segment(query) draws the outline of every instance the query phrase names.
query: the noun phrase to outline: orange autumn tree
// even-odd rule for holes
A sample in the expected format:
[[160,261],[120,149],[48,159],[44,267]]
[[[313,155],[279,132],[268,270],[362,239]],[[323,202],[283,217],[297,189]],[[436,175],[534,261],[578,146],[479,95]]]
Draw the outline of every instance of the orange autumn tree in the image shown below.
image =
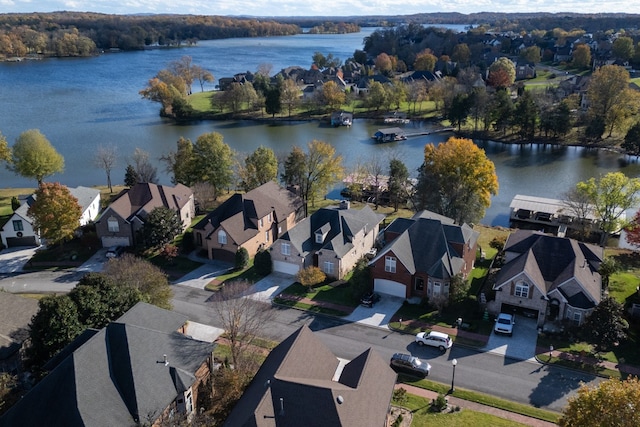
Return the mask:
[[426,209],[444,215],[453,219],[459,224],[466,222],[477,222],[483,217],[486,209],[491,203],[491,196],[498,194],[498,181],[494,163],[486,156],[485,152],[473,143],[470,139],[452,137],[446,142],[438,145],[428,144],[424,148],[425,160],[419,170],[419,174],[414,201],[418,210]]
[[77,200],[71,193],[67,187],[59,183],[50,183],[42,182],[35,193],[35,201],[28,210],[28,215],[34,219],[33,225],[35,230],[38,230],[41,237],[45,238],[48,244],[64,243],[65,240],[71,238],[74,232],[79,226],[79,221],[82,214],[82,210]]

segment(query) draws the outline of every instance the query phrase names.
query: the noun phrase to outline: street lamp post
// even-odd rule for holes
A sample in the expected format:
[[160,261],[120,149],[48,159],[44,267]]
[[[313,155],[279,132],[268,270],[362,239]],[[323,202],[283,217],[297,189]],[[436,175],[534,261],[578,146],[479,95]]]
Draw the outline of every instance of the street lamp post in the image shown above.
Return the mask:
[[449,394],[451,394],[455,392],[454,382],[455,378],[455,370],[457,363],[457,359],[453,359],[451,363],[452,363],[453,370],[452,377],[451,388]]
[[549,354],[549,363],[550,363],[552,358],[552,354],[554,349],[553,345],[550,345]]

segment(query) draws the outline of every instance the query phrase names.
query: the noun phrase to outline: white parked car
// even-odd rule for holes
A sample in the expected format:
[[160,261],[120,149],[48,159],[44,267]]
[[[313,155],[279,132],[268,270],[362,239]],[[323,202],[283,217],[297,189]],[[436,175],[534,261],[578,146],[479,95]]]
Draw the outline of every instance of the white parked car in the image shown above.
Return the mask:
[[451,339],[447,334],[434,331],[429,332],[421,332],[417,334],[415,338],[415,342],[420,346],[427,345],[439,348],[442,352],[451,347],[453,343]]
[[495,334],[496,333],[506,334],[512,337],[513,331],[513,326],[515,323],[514,315],[505,313],[500,313],[497,318],[494,329]]

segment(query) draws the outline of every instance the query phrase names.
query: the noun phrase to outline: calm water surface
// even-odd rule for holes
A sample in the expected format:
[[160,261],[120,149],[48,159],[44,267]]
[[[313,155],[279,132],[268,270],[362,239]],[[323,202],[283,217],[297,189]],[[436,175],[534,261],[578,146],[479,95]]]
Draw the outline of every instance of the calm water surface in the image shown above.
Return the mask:
[[[150,152],[158,167],[161,183],[170,183],[163,166],[157,159],[174,148],[180,136],[194,140],[201,134],[214,131],[222,134],[226,143],[239,153],[249,153],[262,144],[279,153],[288,153],[293,145],[303,146],[315,138],[333,144],[350,167],[375,155],[387,157],[390,151],[402,158],[413,173],[422,162],[424,144],[445,141],[448,134],[415,137],[401,143],[374,145],[369,137],[382,125],[357,119],[351,128],[333,128],[318,122],[298,122],[270,126],[259,122],[202,122],[186,125],[176,125],[158,117],[159,105],[142,99],[137,94],[158,71],[183,55],[190,55],[195,63],[211,71],[216,78],[227,77],[239,72],[256,71],[261,63],[271,64],[273,73],[293,64],[309,68],[313,52],[330,53],[344,61],[362,46],[363,38],[374,30],[369,28],[358,34],[338,35],[302,35],[283,37],[205,41],[192,48],[108,54],[86,59],[53,59],[15,63],[0,63],[0,129],[11,145],[22,131],[38,128],[65,158],[65,172],[50,178],[71,186],[105,185],[105,173],[92,165],[93,154],[99,145],[115,145],[121,158],[112,175],[113,182],[121,182],[128,159],[136,147]],[[557,197],[580,181],[611,171],[621,171],[630,176],[639,176],[640,167],[617,154],[575,147],[519,146],[477,141],[496,165],[500,189],[482,223],[496,225],[508,225],[508,205],[515,194]],[[33,187],[35,182],[17,176],[2,168],[0,172],[0,187]],[[430,124],[418,122],[407,125],[409,132],[428,129]],[[196,82],[193,91],[201,90]],[[204,90],[215,88],[209,84]]]

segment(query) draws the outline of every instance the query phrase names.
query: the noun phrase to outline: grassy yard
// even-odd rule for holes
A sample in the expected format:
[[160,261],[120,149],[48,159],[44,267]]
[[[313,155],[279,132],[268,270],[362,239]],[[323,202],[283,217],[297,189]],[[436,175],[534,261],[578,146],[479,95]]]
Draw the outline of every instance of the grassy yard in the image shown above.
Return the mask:
[[524,426],[524,424],[517,423],[492,415],[465,409],[461,411],[450,413],[434,413],[429,410],[431,402],[427,399],[410,394],[406,394],[406,399],[401,402],[392,401],[393,404],[408,409],[412,412],[412,420],[411,427],[434,426],[450,427],[453,426],[465,427],[469,426],[480,427]]
[[[558,413],[539,408],[533,406],[511,401],[490,395],[457,387],[453,396],[466,400],[524,415],[555,423],[557,423],[560,416]],[[448,385],[425,379],[417,379],[404,375],[399,375],[399,381],[418,387],[434,391],[438,393],[447,394],[450,388]]]
[[340,305],[356,307],[359,303],[359,299],[358,296],[353,294],[351,287],[347,284],[343,284],[339,286],[333,287],[329,284],[325,284],[314,288],[311,291],[306,287],[298,283],[294,283],[282,292],[284,293],[302,298],[306,298],[315,301],[327,302]]

